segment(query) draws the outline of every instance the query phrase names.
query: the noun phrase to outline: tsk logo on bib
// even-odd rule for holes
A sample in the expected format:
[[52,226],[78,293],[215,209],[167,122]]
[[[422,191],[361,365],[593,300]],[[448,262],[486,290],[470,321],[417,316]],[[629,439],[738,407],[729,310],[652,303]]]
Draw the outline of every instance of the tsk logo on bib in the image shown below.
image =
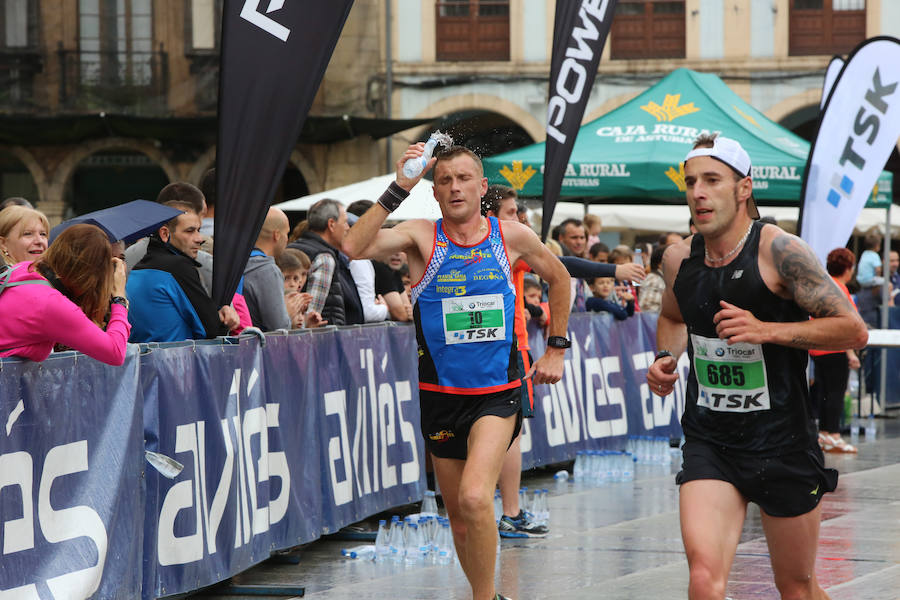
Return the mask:
[[499,294],[470,296],[442,299],[442,309],[446,344],[501,341],[506,339],[504,305],[503,296]]
[[756,344],[738,343],[729,346],[726,341],[715,338],[707,338],[692,333],[691,338],[694,351],[693,362],[699,390],[697,404],[712,410],[724,412],[749,412],[770,409],[770,399],[768,391],[766,369],[761,345]]

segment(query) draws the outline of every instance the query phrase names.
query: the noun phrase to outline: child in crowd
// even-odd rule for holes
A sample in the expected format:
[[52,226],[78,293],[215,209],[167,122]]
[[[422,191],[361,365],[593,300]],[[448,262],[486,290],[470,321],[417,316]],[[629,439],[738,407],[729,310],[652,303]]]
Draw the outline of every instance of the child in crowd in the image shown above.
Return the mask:
[[277,265],[281,270],[284,276],[284,289],[286,304],[293,328],[302,328],[304,324],[304,317],[311,300],[311,295],[301,291],[305,285],[311,262],[307,255],[302,251],[292,248],[286,248],[276,260]]
[[634,314],[635,306],[634,296],[627,286],[616,286],[614,277],[598,277],[587,281],[595,297],[586,299],[586,310],[596,312],[609,312],[618,320],[623,320]]
[[592,261],[606,263],[608,260],[610,251],[607,245],[601,242],[597,242],[589,247],[589,256]]
[[591,214],[586,214],[583,220],[583,223],[585,230],[587,242],[587,246],[589,249],[595,244],[600,243],[599,234],[602,230],[602,221],[599,216]]
[[[615,247],[608,255],[608,262],[615,265],[630,263],[634,262],[634,254],[632,250],[629,246],[623,244]],[[626,287],[634,302],[634,310],[640,312],[640,307],[637,299],[638,295],[636,288],[630,281],[623,281],[622,285]],[[620,306],[624,307],[624,303],[620,302]]]
[[545,328],[549,320],[549,308],[547,304],[542,302],[542,289],[540,284],[535,280],[526,276],[523,283],[523,291],[525,307],[526,308],[525,315],[526,321],[533,320],[542,328]]
[[276,263],[283,273],[285,294],[292,292],[300,292],[303,288],[306,282],[311,262],[307,255],[303,252],[294,248],[286,248],[280,256],[276,259]]

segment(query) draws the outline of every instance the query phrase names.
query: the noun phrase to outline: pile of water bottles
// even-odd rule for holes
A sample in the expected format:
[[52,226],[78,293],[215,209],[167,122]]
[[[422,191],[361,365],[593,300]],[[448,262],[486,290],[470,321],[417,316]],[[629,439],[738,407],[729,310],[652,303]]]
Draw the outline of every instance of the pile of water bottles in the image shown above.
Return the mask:
[[455,562],[454,543],[448,519],[439,515],[434,491],[428,490],[425,494],[420,513],[402,518],[396,514],[392,516],[390,522],[383,519],[379,521],[375,544],[364,545],[341,550],[342,555],[347,558],[373,560],[377,563],[402,565],[410,567],[422,565],[449,565]]
[[670,448],[669,439],[665,437],[641,436],[628,436],[625,451],[603,450],[583,450],[577,452],[573,470],[573,479],[577,482],[587,483],[593,485],[603,485],[608,483],[633,481],[635,473],[635,464],[648,465],[669,466],[680,452],[677,448]]
[[[519,489],[519,505],[520,509],[530,514],[532,523],[538,525],[544,525],[549,527],[550,519],[549,503],[548,501],[549,493],[548,489],[535,489],[531,494],[526,486]],[[498,524],[503,515],[502,500],[499,490],[495,490],[494,501],[494,512],[495,520]]]

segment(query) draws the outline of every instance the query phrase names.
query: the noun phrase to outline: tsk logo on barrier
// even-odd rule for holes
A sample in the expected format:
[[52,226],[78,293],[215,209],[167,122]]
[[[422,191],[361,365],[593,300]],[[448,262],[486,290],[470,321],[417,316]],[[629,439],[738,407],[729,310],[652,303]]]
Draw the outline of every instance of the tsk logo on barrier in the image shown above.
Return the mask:
[[681,105],[679,103],[681,94],[666,94],[662,106],[652,101],[640,107],[641,109],[655,117],[659,121],[672,121],[680,117],[700,111],[692,102]]
[[[242,18],[286,43],[291,30],[259,11],[260,0],[245,0],[240,15],[241,19]],[[269,0],[268,6],[266,10],[267,14],[279,10],[283,7],[285,0]]]
[[[285,452],[269,452],[269,431],[279,429],[279,404],[269,403],[220,420],[217,433],[211,433],[208,444],[205,421],[178,425],[175,434],[175,452],[177,459],[187,467],[166,492],[160,507],[157,544],[159,564],[164,566],[191,563],[217,552],[216,536],[231,498],[235,531],[234,548],[249,544],[254,536],[265,532],[287,514],[290,496],[291,476]],[[259,381],[259,374],[255,369],[251,371],[242,395],[241,369],[235,369],[229,396],[250,397]],[[221,473],[207,473],[207,452],[217,443],[222,445],[214,451],[225,454]],[[188,519],[195,523],[194,532],[186,535],[176,535],[176,520],[182,522],[181,511],[194,515]],[[271,499],[258,496],[258,489],[274,489],[270,482],[277,478],[281,482],[279,495]],[[236,485],[236,493],[232,495],[232,485]]]
[[[37,523],[35,519],[33,499],[35,470],[31,453],[19,451],[0,455],[0,489],[6,487],[19,488],[20,511],[12,510],[12,503],[7,503],[5,508],[10,510],[0,521],[3,538],[2,556],[35,549],[35,532],[38,528],[46,543],[58,544],[82,538],[88,538],[96,550],[96,563],[88,567],[48,578],[44,583],[54,598],[89,598],[98,590],[103,574],[108,547],[108,534],[100,516],[92,507],[80,505],[61,508],[51,504],[51,490],[56,482],[57,491],[54,495],[58,502],[62,495],[58,491],[63,484],[61,478],[88,471],[88,441],[80,441],[52,447],[43,460],[43,467],[36,473],[39,478],[37,494]],[[40,598],[37,583],[29,584],[0,591],[1,598]],[[11,515],[22,515],[11,519]]]
[[866,162],[862,155],[854,149],[854,143],[861,140],[870,146],[875,142],[879,131],[880,123],[879,113],[884,116],[890,108],[884,97],[894,94],[897,87],[897,82],[886,85],[882,83],[879,70],[877,67],[873,74],[871,85],[867,90],[853,123],[853,134],[847,137],[839,163],[845,169],[834,172],[831,179],[831,187],[826,198],[829,204],[837,208],[841,201],[850,197],[854,188],[854,181],[847,172],[850,166],[861,172],[865,167]]
[[[356,498],[398,485],[398,468],[400,485],[415,483],[420,477],[421,469],[416,442],[416,428],[404,413],[404,406],[412,402],[412,389],[408,380],[377,384],[373,350],[363,348],[360,352],[361,371],[368,384],[355,390],[355,406],[348,406],[348,390],[338,390],[324,394],[325,415],[336,418],[330,428],[337,431],[328,438],[328,462],[331,487],[336,507],[347,504]],[[386,354],[381,358],[380,369],[383,374],[386,370],[388,358]],[[349,418],[355,416],[353,435],[349,431]],[[371,431],[372,439],[367,438]]]

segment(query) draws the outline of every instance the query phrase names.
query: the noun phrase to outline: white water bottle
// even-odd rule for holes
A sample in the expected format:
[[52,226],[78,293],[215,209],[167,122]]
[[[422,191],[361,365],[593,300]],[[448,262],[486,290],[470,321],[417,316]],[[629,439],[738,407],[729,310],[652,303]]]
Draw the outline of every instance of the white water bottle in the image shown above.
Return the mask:
[[430,160],[437,145],[440,144],[448,148],[452,145],[452,138],[446,134],[436,130],[425,143],[424,154],[420,157],[407,160],[402,167],[402,171],[405,177],[410,178],[414,178],[420,175]]
[[425,144],[424,154],[420,157],[407,160],[403,166],[403,174],[408,178],[413,178],[418,176],[424,169],[430,159],[437,144],[437,140],[432,135]]
[[421,507],[421,514],[426,515],[438,515],[438,509],[436,501],[436,495],[434,491],[430,490],[426,490]]
[[872,413],[868,417],[865,429],[865,437],[866,441],[870,441],[874,442],[876,438],[876,426],[874,416]]
[[389,536],[386,520],[381,519],[379,523],[375,543],[375,562],[382,563],[387,561],[390,555]]

